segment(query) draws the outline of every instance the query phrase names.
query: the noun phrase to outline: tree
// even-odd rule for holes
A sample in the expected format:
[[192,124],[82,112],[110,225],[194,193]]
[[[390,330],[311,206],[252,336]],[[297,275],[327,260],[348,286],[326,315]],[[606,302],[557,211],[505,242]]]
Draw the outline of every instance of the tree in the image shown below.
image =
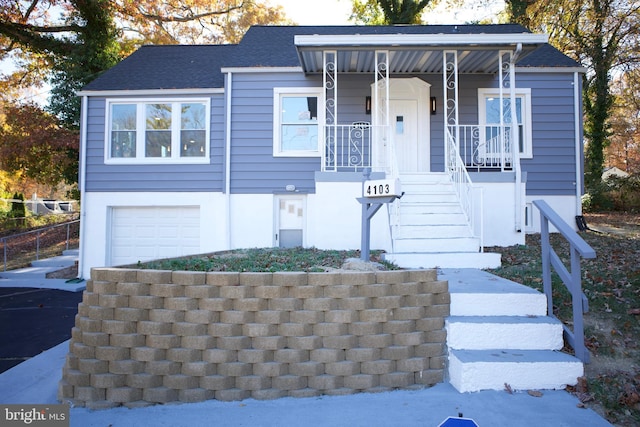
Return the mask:
[[552,0],[543,2],[538,1],[530,5],[527,10],[532,28],[549,34],[550,42],[566,54],[574,58],[588,69],[583,82],[583,93],[585,120],[585,135],[587,139],[585,154],[585,184],[588,190],[597,188],[601,180],[604,161],[604,150],[609,143],[610,133],[610,120],[613,103],[613,97],[610,90],[611,76],[613,71],[637,67],[639,60],[637,45],[640,32],[640,3],[628,0]]
[[388,25],[401,24],[419,24],[422,22],[421,17],[422,12],[432,0],[353,0],[351,20],[357,23],[372,25],[379,25],[384,24]]
[[612,89],[614,97],[614,104],[612,109],[611,126],[612,134],[609,145],[606,149],[606,162],[608,166],[614,166],[628,173],[636,175],[640,174],[640,69],[635,69],[627,72],[615,79]]
[[36,180],[41,183],[54,187],[61,182],[72,183],[77,181],[78,151],[79,137],[77,132],[64,128],[57,117],[45,111],[33,102],[29,104],[11,104],[5,107],[4,121],[0,127],[0,169],[10,172],[19,172],[26,177]]

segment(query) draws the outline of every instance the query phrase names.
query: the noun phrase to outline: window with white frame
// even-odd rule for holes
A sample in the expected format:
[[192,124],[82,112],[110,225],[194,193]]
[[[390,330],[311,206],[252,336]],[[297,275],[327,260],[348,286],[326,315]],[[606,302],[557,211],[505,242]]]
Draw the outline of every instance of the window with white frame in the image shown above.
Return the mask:
[[308,157],[317,157],[321,155],[321,146],[323,138],[324,111],[322,101],[322,88],[274,88],[274,134],[273,156]]
[[209,100],[147,101],[112,100],[107,103],[108,116],[107,127],[106,162],[111,163],[163,163],[167,162],[188,163],[208,162],[209,154]]
[[[531,112],[531,90],[528,88],[517,88],[515,91],[515,102],[516,120],[518,129],[519,151],[521,158],[533,158],[532,139]],[[500,119],[500,90],[496,88],[489,89],[478,89],[479,117],[480,125],[485,126],[486,140],[499,133]],[[509,89],[503,89],[502,99],[503,125],[509,130],[512,124],[511,117],[511,101]]]

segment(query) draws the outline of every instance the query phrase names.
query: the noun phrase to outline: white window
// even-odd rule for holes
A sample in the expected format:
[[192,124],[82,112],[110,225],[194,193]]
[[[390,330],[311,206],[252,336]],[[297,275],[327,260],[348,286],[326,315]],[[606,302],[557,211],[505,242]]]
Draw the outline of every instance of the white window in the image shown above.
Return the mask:
[[303,157],[321,157],[321,148],[323,140],[324,109],[322,101],[322,88],[274,88],[274,131],[273,156]]
[[[531,90],[528,88],[517,88],[515,91],[515,107],[517,120],[520,158],[533,158],[532,141],[531,110]],[[478,89],[479,115],[480,125],[485,126],[486,138],[488,141],[494,135],[499,134],[500,116],[500,93],[499,89],[491,88],[493,89]],[[503,125],[509,130],[511,126],[511,101],[508,89],[503,89]]]
[[209,100],[151,101],[112,100],[107,103],[108,114],[105,157],[107,163],[209,163]]

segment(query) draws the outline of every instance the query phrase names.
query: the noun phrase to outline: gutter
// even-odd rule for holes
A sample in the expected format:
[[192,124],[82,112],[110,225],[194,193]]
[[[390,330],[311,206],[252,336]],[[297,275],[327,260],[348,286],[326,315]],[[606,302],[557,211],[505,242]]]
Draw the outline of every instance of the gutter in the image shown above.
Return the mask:
[[87,147],[87,123],[88,97],[84,94],[81,99],[81,113],[80,144],[80,155],[79,182],[78,184],[80,188],[80,219],[79,242],[79,251],[78,276],[80,279],[82,276],[84,262],[85,244],[85,236],[86,212],[85,203],[86,189],[85,191],[86,177]]
[[582,216],[582,206],[581,202],[582,192],[582,171],[581,167],[582,161],[582,150],[580,126],[581,109],[580,106],[580,86],[579,73],[575,71],[573,80],[574,90],[574,121],[575,143],[576,169],[576,216]]
[[227,72],[227,82],[225,91],[226,95],[226,104],[225,143],[225,187],[226,209],[226,246],[229,251],[231,248],[231,205],[230,188],[231,170],[230,172],[231,164],[231,106],[232,96],[233,76],[233,72]]

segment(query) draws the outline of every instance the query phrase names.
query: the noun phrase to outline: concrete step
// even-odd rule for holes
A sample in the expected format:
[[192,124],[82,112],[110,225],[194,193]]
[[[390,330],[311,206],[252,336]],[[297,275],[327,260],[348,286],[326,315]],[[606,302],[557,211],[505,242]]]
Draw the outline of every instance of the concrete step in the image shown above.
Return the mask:
[[63,251],[63,255],[68,256],[72,256],[79,257],[79,249],[77,248],[75,249],[71,249],[65,250]]
[[401,204],[430,203],[428,204],[447,203],[451,204],[459,202],[456,195],[452,190],[444,189],[437,191],[419,191],[403,188],[404,194],[401,199]]
[[422,225],[463,225],[467,226],[466,216],[461,212],[449,212],[433,213],[429,212],[413,213],[408,213],[402,210],[401,209],[399,216],[399,222],[401,226]]
[[409,185],[440,184],[449,183],[451,182],[447,173],[441,172],[434,172],[430,173],[405,173],[398,175],[402,185]]
[[561,322],[555,318],[538,316],[451,316],[445,320],[445,327],[447,331],[447,344],[450,349],[484,350],[495,349],[518,350],[561,350],[563,346],[563,327]]
[[384,259],[404,268],[471,268],[475,269],[490,268],[495,268],[500,266],[500,255],[493,253],[467,252],[457,252],[440,252],[406,253],[397,252],[384,254]]
[[78,259],[78,257],[74,255],[64,255],[51,258],[34,261],[30,264],[34,267],[66,267],[73,266]]
[[19,278],[8,276],[3,272],[0,275],[0,287],[9,288],[28,288],[49,289],[66,290],[64,291],[76,292],[84,290],[86,287],[86,282],[64,279],[47,279],[41,276],[39,277],[25,277]]
[[431,253],[457,253],[461,252],[470,253],[479,253],[479,240],[471,237],[463,237],[453,238],[449,237],[443,238],[428,238],[418,239],[410,237],[405,239],[398,239],[394,240],[394,253],[410,254]]
[[462,210],[459,203],[457,201],[453,202],[444,202],[440,203],[422,202],[400,202],[400,211],[401,215],[410,214],[446,214],[451,213],[458,214],[462,214]]
[[477,269],[469,268],[447,268],[443,266],[438,275],[439,280],[447,280],[449,284],[449,289],[451,296],[451,316],[547,316],[547,306],[546,297],[541,293],[531,288]]
[[449,381],[460,392],[473,392],[483,390],[505,390],[505,383],[514,390],[562,389],[569,385],[575,385],[578,378],[584,374],[583,364],[573,356],[561,352],[545,350],[449,350]]
[[394,239],[425,239],[448,238],[459,238],[472,237],[470,229],[467,224],[443,224],[431,225],[426,224],[422,225],[407,225],[398,227],[398,231],[394,233]]

